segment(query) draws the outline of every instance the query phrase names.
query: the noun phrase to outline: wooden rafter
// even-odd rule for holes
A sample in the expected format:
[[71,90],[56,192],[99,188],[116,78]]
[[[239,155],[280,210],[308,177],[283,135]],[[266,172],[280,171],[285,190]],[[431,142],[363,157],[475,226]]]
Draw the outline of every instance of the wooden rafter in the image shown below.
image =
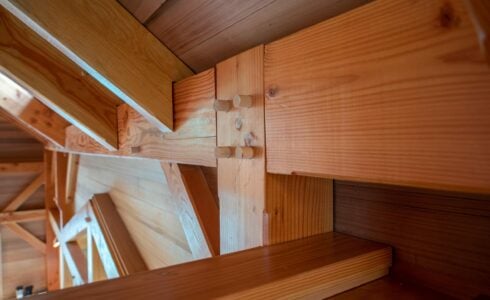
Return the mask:
[[[38,99],[70,123],[74,124],[106,148],[113,150],[117,148],[116,107],[121,101],[110,92],[106,90],[96,81],[85,74],[83,70],[15,17],[2,6],[0,10],[1,17],[0,38],[2,42],[0,59],[1,69],[11,78],[27,89]],[[5,0],[1,4],[6,4]]]
[[219,210],[205,179],[201,169],[197,166],[186,166],[162,162],[161,165],[166,177],[169,188],[177,204],[179,217],[192,253],[194,258],[199,259],[219,255]]
[[0,224],[17,223],[37,221],[44,220],[46,219],[46,210],[44,209],[38,209],[36,210],[15,211],[11,212],[12,211],[6,212],[0,212]]
[[[7,8],[15,15],[74,61],[83,67],[85,71],[101,82],[161,130],[166,131],[173,129],[172,97],[172,81],[177,81],[192,75],[192,71],[164,46],[120,5],[114,1],[93,1],[89,2],[75,1],[62,1],[52,0],[47,2],[6,0],[2,1],[2,5]],[[76,38],[81,29],[87,39]],[[145,80],[135,80],[135,78],[145,78]]]
[[32,173],[30,172],[36,173],[41,172],[43,169],[43,162],[22,162],[20,163],[0,163],[0,173],[4,174],[5,173]]

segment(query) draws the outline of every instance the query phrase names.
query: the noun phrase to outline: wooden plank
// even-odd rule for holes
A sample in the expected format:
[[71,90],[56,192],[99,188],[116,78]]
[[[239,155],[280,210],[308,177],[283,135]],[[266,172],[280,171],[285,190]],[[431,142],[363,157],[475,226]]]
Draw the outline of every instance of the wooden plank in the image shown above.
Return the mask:
[[268,245],[308,237],[314,235],[333,231],[333,184],[332,180],[310,177],[267,174],[266,179],[266,199],[264,213],[264,244]]
[[18,209],[24,202],[28,200],[31,195],[38,190],[40,186],[44,184],[44,172],[43,172],[35,178],[32,182],[23,189],[21,193],[18,194],[15,198],[11,200],[8,204],[2,211],[5,212],[14,211]]
[[17,223],[37,221],[44,220],[46,219],[46,210],[44,209],[38,209],[36,210],[17,211],[11,212],[0,212],[0,222],[1,224],[12,223]]
[[195,259],[200,259],[218,255],[220,246],[219,239],[219,210],[208,187],[201,170],[198,166],[183,166],[162,162],[161,164],[164,171],[167,183],[178,208],[179,216],[191,251]]
[[481,294],[490,294],[490,253],[484,250],[490,247],[490,195],[471,195],[380,185],[335,181],[335,230],[341,232],[392,245],[396,255],[391,273],[400,278],[404,278],[458,298],[474,298]]
[[46,253],[46,244],[40,240],[35,236],[25,229],[19,225],[15,223],[10,223],[6,224],[2,224],[8,228],[17,235],[17,236],[25,241],[37,250],[44,254]]
[[487,58],[487,61],[490,65],[490,5],[488,1],[482,0],[468,0],[467,3],[469,7],[470,13],[475,24],[477,31],[478,37],[481,47]]
[[70,124],[49,108],[32,96],[29,92],[25,90],[16,83],[4,75],[0,73],[0,88],[2,101],[0,103],[1,108],[19,123],[30,131],[34,131],[36,136],[41,136],[43,140],[46,140],[59,147],[64,145],[65,139],[64,128]]
[[[2,41],[2,51],[0,57],[1,68],[10,77],[24,87],[28,88],[33,95],[69,122],[76,125],[87,134],[109,149],[117,149],[117,133],[116,106],[121,102],[117,97],[105,89],[68,58],[42,38],[2,7],[0,13],[2,17],[2,24],[0,37]],[[3,0],[2,5],[8,4]]]
[[[217,146],[253,146],[257,148],[255,157],[251,159],[218,158],[218,189],[220,204],[220,241],[222,254],[259,246],[263,244],[262,234],[263,226],[263,214],[265,198],[265,152],[263,92],[263,47],[259,46],[216,65],[217,93],[217,99],[232,99],[236,94],[253,96],[254,102],[253,107],[217,113]],[[235,129],[235,119],[240,119],[243,124],[240,130]]]
[[68,158],[68,154],[60,152],[56,152],[56,167],[55,190],[55,194],[56,202],[60,209],[61,216],[62,226],[68,222],[73,216],[74,212],[74,208],[69,206],[67,202],[67,184]]
[[67,159],[67,170],[65,196],[66,194],[65,213],[66,219],[70,218],[74,215],[75,211],[75,198],[77,182],[78,174],[78,169],[80,156],[77,154],[73,154],[69,153]]
[[[164,131],[173,130],[172,91],[172,82],[177,81],[192,75],[192,71],[150,33],[121,6],[115,1],[74,1],[52,0],[45,3],[27,0],[3,1],[3,5],[18,17],[78,64],[88,73],[115,93],[124,101],[141,114],[155,126]],[[81,39],[80,32],[85,33]],[[143,78],[146,80],[134,80]]]
[[88,283],[88,273],[87,260],[85,256],[85,255],[76,241],[70,241],[65,244],[66,246],[67,251],[69,252],[72,259],[78,271],[79,276],[80,276],[83,281],[83,283]]
[[109,247],[110,253],[118,269],[120,276],[126,276],[135,273],[148,270],[146,265],[130,235],[113,202],[108,194],[98,194],[93,196],[90,202],[96,219],[102,231],[104,237]]
[[175,121],[174,132],[166,133],[160,131],[135,110],[125,104],[118,106],[119,150],[115,152],[110,152],[103,148],[75,127],[68,127],[66,131],[66,146],[65,151],[116,156],[124,156],[150,158],[181,163],[216,167],[216,160],[213,153],[216,145],[216,114],[213,108],[213,103],[215,96],[215,69],[211,69],[178,82],[174,86],[174,105]]
[[139,22],[144,23],[167,1],[165,0],[149,0],[151,1],[145,0],[118,0],[118,2],[128,10]]
[[322,299],[383,276],[387,273],[391,260],[391,249],[386,246],[336,233],[328,233],[306,239],[224,255],[134,275],[119,279],[97,283],[88,286],[40,295],[38,299],[107,299],[107,297],[122,298],[136,298],[211,299],[221,298],[246,299],[278,299],[285,298]]
[[490,72],[478,48],[478,42],[462,0],[439,1],[379,0],[265,46],[265,61],[267,171],[272,173],[291,174],[307,174],[324,177],[458,190],[489,192],[490,166],[490,108],[488,95],[490,95]]
[[270,42],[346,11],[367,2],[362,0],[326,1],[290,0],[272,1],[211,1],[188,0],[184,1],[168,1],[148,23],[148,29],[154,33],[159,39],[194,70],[201,71],[241,52],[263,43]]
[[[2,139],[3,143],[1,144],[10,143],[10,148],[1,148],[5,150],[0,153],[4,161],[6,154],[11,155],[9,162],[14,162],[13,159],[17,162],[30,160],[37,161],[42,160],[42,156],[38,150],[44,148],[44,146],[54,148],[58,147],[50,141],[50,139],[26,124],[17,118],[11,115],[3,109],[0,109],[0,124],[3,127],[0,133],[3,136],[12,136],[14,130],[22,135],[29,135],[31,138],[31,143],[33,147],[26,147],[26,143],[25,140],[22,144],[12,145],[13,140]],[[30,151],[26,155],[31,154],[29,159],[24,159],[26,148]],[[12,151],[15,151],[15,157],[13,157]],[[34,152],[39,157],[34,157]],[[8,126],[13,129],[13,130],[9,130]],[[19,135],[15,138],[18,139]]]
[[41,162],[21,162],[17,163],[0,163],[0,173],[4,174],[9,173],[38,173],[42,171],[43,169],[43,163]]

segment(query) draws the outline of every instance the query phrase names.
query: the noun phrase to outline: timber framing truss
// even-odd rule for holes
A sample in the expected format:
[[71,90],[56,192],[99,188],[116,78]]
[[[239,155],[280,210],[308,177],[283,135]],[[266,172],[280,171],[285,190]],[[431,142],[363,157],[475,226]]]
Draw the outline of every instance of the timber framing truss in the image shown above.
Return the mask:
[[[133,273],[125,253],[138,256],[134,245],[123,251],[116,241],[131,238],[118,236],[110,220],[121,219],[106,196],[96,195],[84,209],[74,213],[73,194],[69,158],[82,154],[154,159],[160,161],[172,195],[180,206],[179,216],[194,258],[204,260],[42,296],[41,300],[68,297],[95,299],[93,295],[123,297],[188,296],[254,298],[269,296],[326,297],[385,275],[391,263],[391,248],[333,233],[333,178],[480,193],[490,193],[490,117],[490,72],[485,55],[488,51],[489,17],[473,7],[485,6],[482,1],[434,1],[378,0],[274,42],[252,48],[196,75],[143,28],[113,1],[92,1],[79,16],[78,1],[71,1],[1,0],[2,38],[0,61],[3,72],[27,90],[24,94],[9,90],[1,107],[9,115],[38,134],[48,149],[46,157],[46,206],[51,224],[46,242],[57,240],[76,284],[91,281],[90,268],[73,239],[83,231],[94,241],[100,254],[102,248],[111,250],[110,262],[100,255],[108,278]],[[217,167],[219,205],[216,205],[199,166]],[[51,116],[55,124],[41,127],[42,122],[32,122],[31,105]],[[61,85],[50,76],[50,65],[66,72],[68,85]],[[132,32],[135,40],[110,40],[112,32]],[[35,49],[37,60],[17,54],[16,48]],[[74,38],[77,25],[93,37],[90,41]],[[136,54],[131,44],[142,43],[148,52]],[[48,246],[47,261],[56,261],[58,254]],[[100,11],[114,11],[114,20],[106,21]],[[206,271],[216,275],[203,283],[199,282]],[[354,272],[346,274],[336,269],[339,264]],[[53,285],[49,290],[56,290],[56,273],[51,273]],[[164,277],[169,284],[154,290]],[[334,255],[343,244],[345,256]],[[134,270],[144,270],[142,259]],[[280,269],[287,263],[294,271]],[[61,23],[53,22],[55,13]],[[309,249],[308,256],[298,255]]]

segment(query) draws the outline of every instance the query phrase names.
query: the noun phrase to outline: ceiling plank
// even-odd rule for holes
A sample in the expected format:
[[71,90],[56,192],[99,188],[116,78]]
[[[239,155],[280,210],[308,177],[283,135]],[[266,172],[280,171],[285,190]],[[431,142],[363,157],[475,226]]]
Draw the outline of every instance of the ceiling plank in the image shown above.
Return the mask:
[[32,182],[23,189],[21,193],[18,194],[15,198],[11,200],[7,206],[3,209],[3,212],[14,211],[21,206],[24,202],[28,200],[31,195],[38,190],[40,186],[44,184],[44,172],[43,172],[35,178]]
[[3,224],[3,226],[7,227],[19,237],[25,241],[39,251],[44,254],[46,253],[46,244],[40,240],[35,236],[31,233],[16,223],[6,223],[8,224]]
[[83,70],[5,9],[1,6],[0,10],[1,20],[0,36],[1,42],[0,62],[1,68],[11,78],[26,89],[37,98],[66,120],[78,127],[105,147],[112,150],[117,149],[117,131],[116,108],[121,102],[117,97],[104,88],[96,81],[86,74]]
[[0,224],[14,223],[18,222],[20,223],[24,222],[28,222],[44,220],[46,219],[46,210],[44,209],[39,209],[35,210],[18,211],[8,212],[0,212]]
[[149,0],[151,1],[145,0],[118,0],[120,4],[124,6],[130,13],[142,23],[145,23],[158,9],[160,7],[167,1],[165,0]]
[[10,173],[38,173],[42,171],[44,167],[44,166],[43,162],[22,162],[18,163],[0,163],[0,172],[1,174]]
[[180,80],[193,74],[191,70],[149,32],[136,20],[116,1],[75,1],[53,0],[46,1],[16,0],[6,0],[1,3],[47,40],[56,45],[59,50],[83,67],[85,71],[98,80],[141,114],[155,126],[163,131],[173,130],[172,89],[172,82]]

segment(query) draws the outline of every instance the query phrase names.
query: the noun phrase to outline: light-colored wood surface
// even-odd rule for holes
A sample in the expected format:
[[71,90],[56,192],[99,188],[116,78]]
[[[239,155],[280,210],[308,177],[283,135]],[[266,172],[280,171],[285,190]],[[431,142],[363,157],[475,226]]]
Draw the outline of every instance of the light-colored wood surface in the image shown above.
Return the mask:
[[215,96],[215,80],[214,69],[211,69],[178,82],[174,86],[174,107],[175,121],[174,132],[164,133],[150,123],[140,114],[128,105],[124,104],[118,107],[119,150],[115,152],[110,152],[104,149],[93,140],[74,127],[68,127],[66,131],[66,150],[74,152],[120,156],[143,157],[182,163],[215,167],[214,147],[216,146],[216,114],[213,108],[213,100]]
[[115,280],[97,283],[88,286],[65,290],[55,293],[39,296],[38,299],[105,299],[109,298],[128,299],[170,298],[177,299],[214,299],[218,298],[237,299],[322,299],[386,275],[391,264],[391,251],[390,247],[336,233],[328,233],[305,239],[266,247],[262,247],[240,252],[138,274]]
[[109,193],[125,225],[149,269],[155,269],[192,260],[192,255],[178,215],[176,203],[166,183],[165,177],[159,161],[138,159],[130,159],[88,156],[81,155],[80,160],[78,178],[75,200],[76,212],[95,194],[102,193]]
[[76,60],[78,64],[91,66],[84,68],[86,72],[92,75],[96,73],[96,79],[107,85],[113,85],[110,89],[161,130],[173,130],[172,91],[172,82],[180,80],[193,74],[177,57],[162,44],[136,20],[116,1],[90,1],[78,0],[74,1],[52,0],[41,3],[37,1],[11,0],[5,5],[25,22],[29,22],[30,26],[44,29],[48,33],[41,33],[44,38],[52,38],[63,45],[62,50],[64,54]]
[[197,259],[207,258],[212,256],[219,255],[219,212],[218,208],[200,168],[197,166],[187,166],[162,162],[162,168],[165,174],[167,184],[176,203],[181,223],[194,258]]
[[30,232],[21,226],[16,223],[6,223],[8,224],[3,224],[5,227],[9,229],[19,237],[25,241],[35,249],[44,254],[46,253],[46,244],[42,241],[40,240]]
[[[85,73],[82,69],[10,13],[3,7],[1,7],[2,24],[0,37],[2,41],[2,54],[0,58],[2,69],[10,77],[27,89],[37,98],[69,122],[76,125],[87,134],[109,149],[117,149],[117,132],[116,107],[121,101],[114,95],[104,88],[96,81]],[[3,6],[8,2],[2,2]]]
[[126,276],[135,273],[148,270],[148,269],[117,210],[112,200],[108,194],[96,194],[90,201],[97,222],[98,222],[109,248],[112,257],[118,269],[120,276]]
[[0,173],[6,174],[11,173],[40,173],[43,169],[43,163],[41,162],[20,162],[18,163],[0,163]]
[[266,179],[266,199],[264,213],[264,244],[268,245],[308,237],[317,234],[329,232],[333,231],[333,184],[332,180],[310,177],[267,174]]
[[[224,60],[263,43],[270,42],[287,35],[354,8],[368,2],[363,0],[321,1],[297,0],[283,0],[279,1],[265,0],[231,1],[169,0],[145,23],[148,29],[188,65],[196,71],[204,70]],[[130,0],[125,0],[121,3],[133,2],[133,6],[125,5],[127,9],[135,14],[140,9],[135,5],[140,1]]]
[[33,195],[35,191],[44,184],[44,172],[43,172],[39,175],[28,185],[14,198],[8,203],[8,205],[3,208],[3,212],[13,211],[17,210],[23,203],[29,199],[29,197]]
[[[3,227],[0,230],[2,238],[2,262],[3,284],[3,299],[15,299],[15,290],[17,286],[22,285],[24,286],[33,285],[35,294],[36,293],[46,289],[46,273],[45,256],[40,252],[28,244],[22,239],[8,229]],[[23,224],[27,230],[35,235],[39,239],[45,239],[44,222],[32,222]]]
[[[14,151],[12,151],[14,147],[21,151],[14,152],[16,156],[12,156],[6,161],[11,162],[26,161],[23,157],[26,153],[30,154],[34,153],[39,156],[33,160],[42,160],[42,151],[44,147],[59,148],[54,144],[53,144],[49,138],[33,128],[33,127],[27,125],[18,118],[13,116],[4,110],[0,108],[0,127],[1,131],[0,133],[3,137],[7,132],[7,136],[10,136],[10,139],[1,139],[2,144],[8,144],[9,148],[3,148],[3,151],[0,151],[0,159],[5,160],[5,154]],[[24,143],[15,145],[15,140],[21,140],[26,138],[32,142],[31,148]],[[14,142],[12,140],[12,136],[10,132],[8,132],[8,127],[10,127],[21,134],[15,136]]]
[[[237,94],[254,96],[254,106],[250,108],[233,109],[227,112],[217,112],[217,146],[222,147],[235,146],[253,146],[258,150],[253,159],[218,158],[218,189],[220,204],[220,233],[221,253],[223,254],[263,245],[262,233],[265,196],[265,150],[263,92],[263,47],[259,46],[218,64],[216,68],[217,99],[231,99]],[[235,129],[235,122],[238,117],[243,124],[240,130]]]
[[45,220],[46,218],[46,210],[44,209],[38,209],[36,210],[15,211],[11,212],[0,212],[0,223],[4,224],[9,223],[15,223],[19,222],[19,223],[35,221]]
[[267,171],[272,173],[313,175],[354,180],[470,191],[489,192],[490,168],[490,101],[490,71],[479,49],[476,35],[463,2],[458,0],[442,1],[379,0],[265,46],[266,135],[267,139]]

